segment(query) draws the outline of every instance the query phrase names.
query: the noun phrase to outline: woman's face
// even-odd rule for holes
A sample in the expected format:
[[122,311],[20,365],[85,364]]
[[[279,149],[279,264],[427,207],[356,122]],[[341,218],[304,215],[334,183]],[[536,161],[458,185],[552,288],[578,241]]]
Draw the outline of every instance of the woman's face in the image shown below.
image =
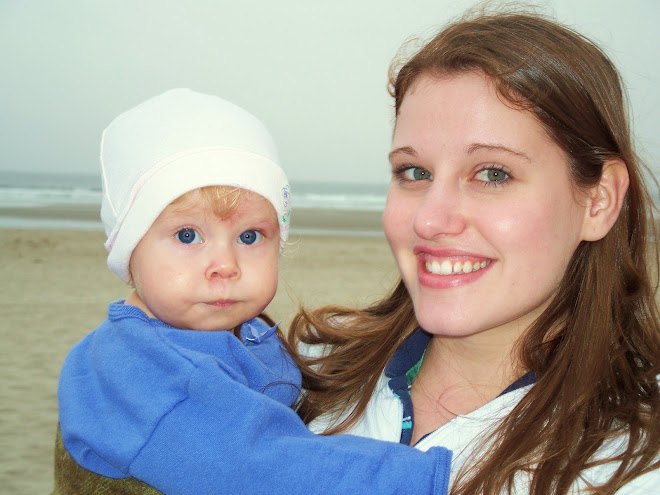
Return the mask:
[[477,71],[450,77],[421,76],[404,97],[397,119],[390,158],[393,175],[384,215],[385,232],[414,305],[416,316],[421,326],[431,333],[454,337],[472,335],[496,329],[520,335],[547,306],[554,294],[572,255],[583,237],[583,223],[588,213],[586,203],[572,185],[565,154],[549,137],[533,115],[504,103],[488,79]]

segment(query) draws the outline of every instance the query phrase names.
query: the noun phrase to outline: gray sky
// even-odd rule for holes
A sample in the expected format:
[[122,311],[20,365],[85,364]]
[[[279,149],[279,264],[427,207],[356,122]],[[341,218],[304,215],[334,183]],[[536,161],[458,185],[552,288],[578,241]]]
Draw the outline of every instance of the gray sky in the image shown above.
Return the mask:
[[[392,123],[391,101],[386,91],[387,67],[403,41],[413,35],[428,39],[438,26],[475,3],[471,0],[337,0],[331,1],[285,0],[226,1],[222,0],[58,0],[3,0],[0,4],[0,170],[13,171],[97,173],[100,133],[115,115],[145,99],[172,87],[187,87],[221,96],[241,105],[262,119],[275,137],[290,180],[320,180],[385,183],[388,179],[387,156]],[[628,85],[634,116],[634,125],[642,156],[660,177],[660,53],[660,2],[653,0],[545,0],[546,11],[598,41],[618,64]]]

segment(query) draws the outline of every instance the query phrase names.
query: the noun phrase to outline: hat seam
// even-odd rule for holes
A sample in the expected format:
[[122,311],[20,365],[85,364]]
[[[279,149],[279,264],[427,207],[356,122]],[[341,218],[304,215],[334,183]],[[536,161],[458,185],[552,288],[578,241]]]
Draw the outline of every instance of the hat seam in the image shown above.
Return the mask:
[[106,133],[102,132],[101,143],[100,149],[101,149],[100,157],[102,180],[102,185],[105,185],[103,193],[111,209],[111,211],[115,218],[117,218],[117,212],[114,204],[110,196],[109,191],[107,186],[108,182],[104,157],[104,146],[106,137]]
[[[112,250],[120,229],[133,205],[137,196],[146,183],[166,166],[171,163],[185,157],[190,156],[208,151],[221,150],[230,150],[242,154],[257,157],[273,164],[274,166],[279,167],[273,160],[263,155],[240,148],[232,146],[205,146],[190,149],[167,156],[157,162],[137,180],[130,192],[128,201],[122,211],[121,215],[118,215],[115,207],[110,199],[109,191],[107,187],[105,193],[108,198],[108,200],[116,219],[114,227],[108,236],[105,246],[108,251]],[[103,172],[105,175],[105,168],[101,157]]]

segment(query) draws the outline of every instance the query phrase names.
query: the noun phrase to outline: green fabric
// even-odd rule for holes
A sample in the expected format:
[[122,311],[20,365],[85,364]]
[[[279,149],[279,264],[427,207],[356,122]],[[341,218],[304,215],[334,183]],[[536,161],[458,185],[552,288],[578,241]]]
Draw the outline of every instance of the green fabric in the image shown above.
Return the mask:
[[415,365],[406,372],[406,378],[409,385],[411,385],[418,373],[424,358],[425,354],[425,351],[419,361],[418,361],[416,365]]
[[58,425],[55,446],[54,490],[50,495],[157,495],[162,493],[154,488],[134,478],[115,479],[102,476],[80,467],[70,455],[63,444],[60,430]]

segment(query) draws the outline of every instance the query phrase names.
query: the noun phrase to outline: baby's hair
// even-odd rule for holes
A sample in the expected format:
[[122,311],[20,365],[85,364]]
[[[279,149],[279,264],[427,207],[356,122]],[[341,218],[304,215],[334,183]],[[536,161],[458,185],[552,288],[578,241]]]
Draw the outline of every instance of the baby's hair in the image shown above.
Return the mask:
[[243,189],[235,186],[222,186],[208,186],[195,189],[184,194],[173,201],[169,206],[176,210],[186,210],[201,200],[205,202],[212,208],[215,215],[223,220],[229,218],[236,212]]
[[192,207],[202,201],[212,208],[214,215],[223,220],[230,218],[237,211],[241,196],[247,193],[250,196],[265,201],[271,208],[274,216],[277,218],[277,213],[271,203],[265,198],[258,194],[241,188],[237,186],[207,186],[188,191],[170,203],[169,208],[178,211],[183,211]]

